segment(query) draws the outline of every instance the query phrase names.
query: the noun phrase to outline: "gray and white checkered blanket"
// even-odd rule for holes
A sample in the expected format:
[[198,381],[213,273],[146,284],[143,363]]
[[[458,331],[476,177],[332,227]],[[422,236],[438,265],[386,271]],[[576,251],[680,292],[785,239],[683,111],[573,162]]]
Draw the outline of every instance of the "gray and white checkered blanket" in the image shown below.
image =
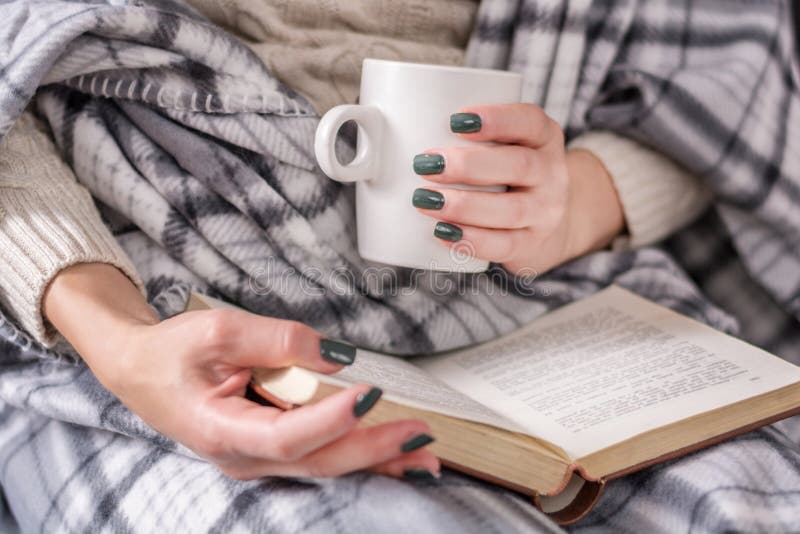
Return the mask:
[[[703,219],[661,247],[592,254],[531,281],[510,279],[497,267],[484,277],[445,276],[376,267],[360,260],[354,247],[352,191],[323,177],[311,156],[317,118],[303,99],[279,83],[248,49],[177,1],[0,1],[0,135],[4,134],[34,97],[66,159],[89,190],[145,280],[153,304],[166,316],[181,310],[190,287],[224,297],[258,313],[302,320],[329,335],[375,349],[407,354],[452,348],[496,337],[565,302],[581,298],[613,282],[720,329],[739,334],[788,358],[800,360],[800,209],[800,137],[795,134],[800,105],[786,2],[712,1],[686,3],[621,1],[484,0],[469,51],[470,64],[518,70],[525,76],[525,99],[542,104],[573,136],[587,129],[612,129],[649,143],[707,179],[718,199]],[[412,485],[375,476],[357,475],[332,481],[271,479],[252,483],[233,482],[149,428],[99,385],[68,346],[45,350],[4,315],[0,316],[0,445],[0,526],[13,515],[24,530],[247,530],[518,531],[554,528],[519,496],[449,472],[435,485]],[[791,529],[800,510],[800,431],[789,421],[613,483],[596,510],[575,529],[660,530]]]

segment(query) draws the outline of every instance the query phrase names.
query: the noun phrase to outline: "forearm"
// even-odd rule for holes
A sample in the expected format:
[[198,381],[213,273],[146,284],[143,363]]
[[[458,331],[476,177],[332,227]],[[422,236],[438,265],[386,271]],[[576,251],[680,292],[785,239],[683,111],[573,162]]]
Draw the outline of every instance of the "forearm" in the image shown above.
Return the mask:
[[125,366],[114,365],[114,360],[124,357],[120,350],[129,332],[138,326],[156,324],[159,319],[139,290],[126,275],[111,265],[99,263],[87,263],[73,266],[59,272],[52,281],[45,292],[43,300],[43,311],[46,318],[72,345],[81,355],[100,381],[107,387],[117,379],[115,370]]

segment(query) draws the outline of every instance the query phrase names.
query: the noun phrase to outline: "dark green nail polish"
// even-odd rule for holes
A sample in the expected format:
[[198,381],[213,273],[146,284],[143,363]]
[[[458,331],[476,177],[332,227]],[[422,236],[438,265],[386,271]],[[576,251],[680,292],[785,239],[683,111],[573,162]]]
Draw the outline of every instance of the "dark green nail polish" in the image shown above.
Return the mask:
[[367,413],[377,402],[381,397],[383,392],[380,388],[374,387],[368,391],[357,396],[353,411],[356,417],[361,417]]
[[356,353],[356,347],[348,344],[327,339],[322,339],[320,342],[320,347],[321,357],[325,360],[335,364],[344,365],[350,365],[354,362]]
[[457,133],[471,133],[480,131],[482,124],[480,116],[473,113],[455,113],[450,116],[450,123],[451,131]]
[[463,233],[460,227],[451,224],[442,222],[438,222],[435,227],[434,234],[436,237],[447,241],[455,242],[461,240]]
[[444,196],[439,192],[422,188],[418,188],[413,192],[412,203],[414,207],[426,209],[439,210],[444,206]]
[[436,480],[436,476],[428,470],[423,468],[411,468],[403,470],[403,476],[408,479],[422,481],[432,481]]
[[411,438],[401,445],[401,451],[405,453],[413,451],[425,446],[433,442],[434,438],[429,435],[425,434],[420,434]]
[[413,164],[413,169],[416,174],[421,175],[425,175],[438,174],[442,173],[445,167],[445,161],[443,156],[436,154],[419,154],[414,157]]

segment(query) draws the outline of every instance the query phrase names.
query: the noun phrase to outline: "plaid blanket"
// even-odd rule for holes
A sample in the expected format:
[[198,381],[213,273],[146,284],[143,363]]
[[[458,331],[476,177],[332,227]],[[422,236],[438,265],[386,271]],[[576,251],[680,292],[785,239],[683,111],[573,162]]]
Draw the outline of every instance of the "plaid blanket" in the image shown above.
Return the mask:
[[[737,9],[710,0],[681,7],[665,2],[574,2],[484,0],[469,53],[471,64],[520,70],[525,76],[525,99],[541,103],[573,135],[590,128],[614,129],[650,143],[708,179],[719,199],[703,220],[662,247],[592,254],[533,281],[510,279],[497,267],[486,277],[445,277],[455,290],[442,295],[442,276],[385,268],[379,271],[359,258],[354,247],[352,191],[323,177],[311,157],[316,120],[308,104],[269,74],[250,50],[176,1],[0,1],[6,22],[0,30],[0,136],[34,97],[66,159],[89,190],[142,275],[154,304],[164,316],[181,311],[190,287],[235,301],[255,312],[301,320],[328,334],[371,348],[405,354],[453,348],[498,336],[558,305],[583,297],[612,282],[726,331],[737,332],[790,358],[798,355],[798,219],[798,142],[789,129],[799,110],[785,2],[737,3]],[[225,480],[211,467],[152,431],[100,386],[69,347],[40,348],[3,313],[0,388],[0,479],[8,506],[24,530],[272,529],[277,530],[442,530],[509,531],[554,528],[528,504],[510,493],[448,473],[437,486],[413,486],[363,474],[334,481],[269,480],[251,484]],[[612,484],[598,509],[577,528],[754,528],[787,529],[800,501],[799,441],[771,428]]]
[[672,257],[693,277],[708,298],[738,319],[741,337],[795,361],[800,361],[800,180],[800,80],[789,1],[708,0],[697,2],[573,1],[493,0],[483,2],[467,58],[472,66],[508,69],[522,73],[525,80],[524,99],[539,103],[564,126],[568,139],[586,130],[613,130],[656,148],[703,178],[714,192],[714,204],[703,218],[664,245]]

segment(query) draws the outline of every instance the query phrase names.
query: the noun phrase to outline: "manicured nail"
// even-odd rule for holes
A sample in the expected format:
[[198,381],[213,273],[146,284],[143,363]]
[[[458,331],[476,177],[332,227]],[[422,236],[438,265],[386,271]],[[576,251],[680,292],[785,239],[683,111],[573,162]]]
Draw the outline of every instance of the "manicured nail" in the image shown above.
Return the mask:
[[444,157],[438,154],[419,154],[414,157],[413,164],[413,169],[416,174],[421,175],[425,175],[438,174],[442,173],[445,167],[445,162]]
[[429,435],[425,434],[420,434],[411,438],[401,445],[401,451],[405,453],[413,451],[425,446],[433,442],[434,438]]
[[356,417],[361,417],[367,413],[377,402],[381,397],[383,392],[380,388],[374,387],[367,392],[360,394],[357,396],[353,411]]
[[412,200],[413,207],[435,210],[440,210],[444,204],[444,196],[439,192],[422,188],[414,189]]
[[332,363],[342,365],[350,365],[354,363],[356,352],[356,347],[348,344],[327,339],[322,339],[320,342],[320,352],[323,359]]
[[434,232],[434,235],[438,238],[448,241],[455,242],[460,240],[463,234],[462,230],[457,226],[449,223],[437,222]]
[[423,468],[410,468],[403,471],[403,476],[408,479],[422,481],[433,481],[439,478],[428,470]]
[[482,124],[480,116],[473,113],[455,113],[450,116],[450,123],[451,131],[457,133],[471,133],[480,131]]

